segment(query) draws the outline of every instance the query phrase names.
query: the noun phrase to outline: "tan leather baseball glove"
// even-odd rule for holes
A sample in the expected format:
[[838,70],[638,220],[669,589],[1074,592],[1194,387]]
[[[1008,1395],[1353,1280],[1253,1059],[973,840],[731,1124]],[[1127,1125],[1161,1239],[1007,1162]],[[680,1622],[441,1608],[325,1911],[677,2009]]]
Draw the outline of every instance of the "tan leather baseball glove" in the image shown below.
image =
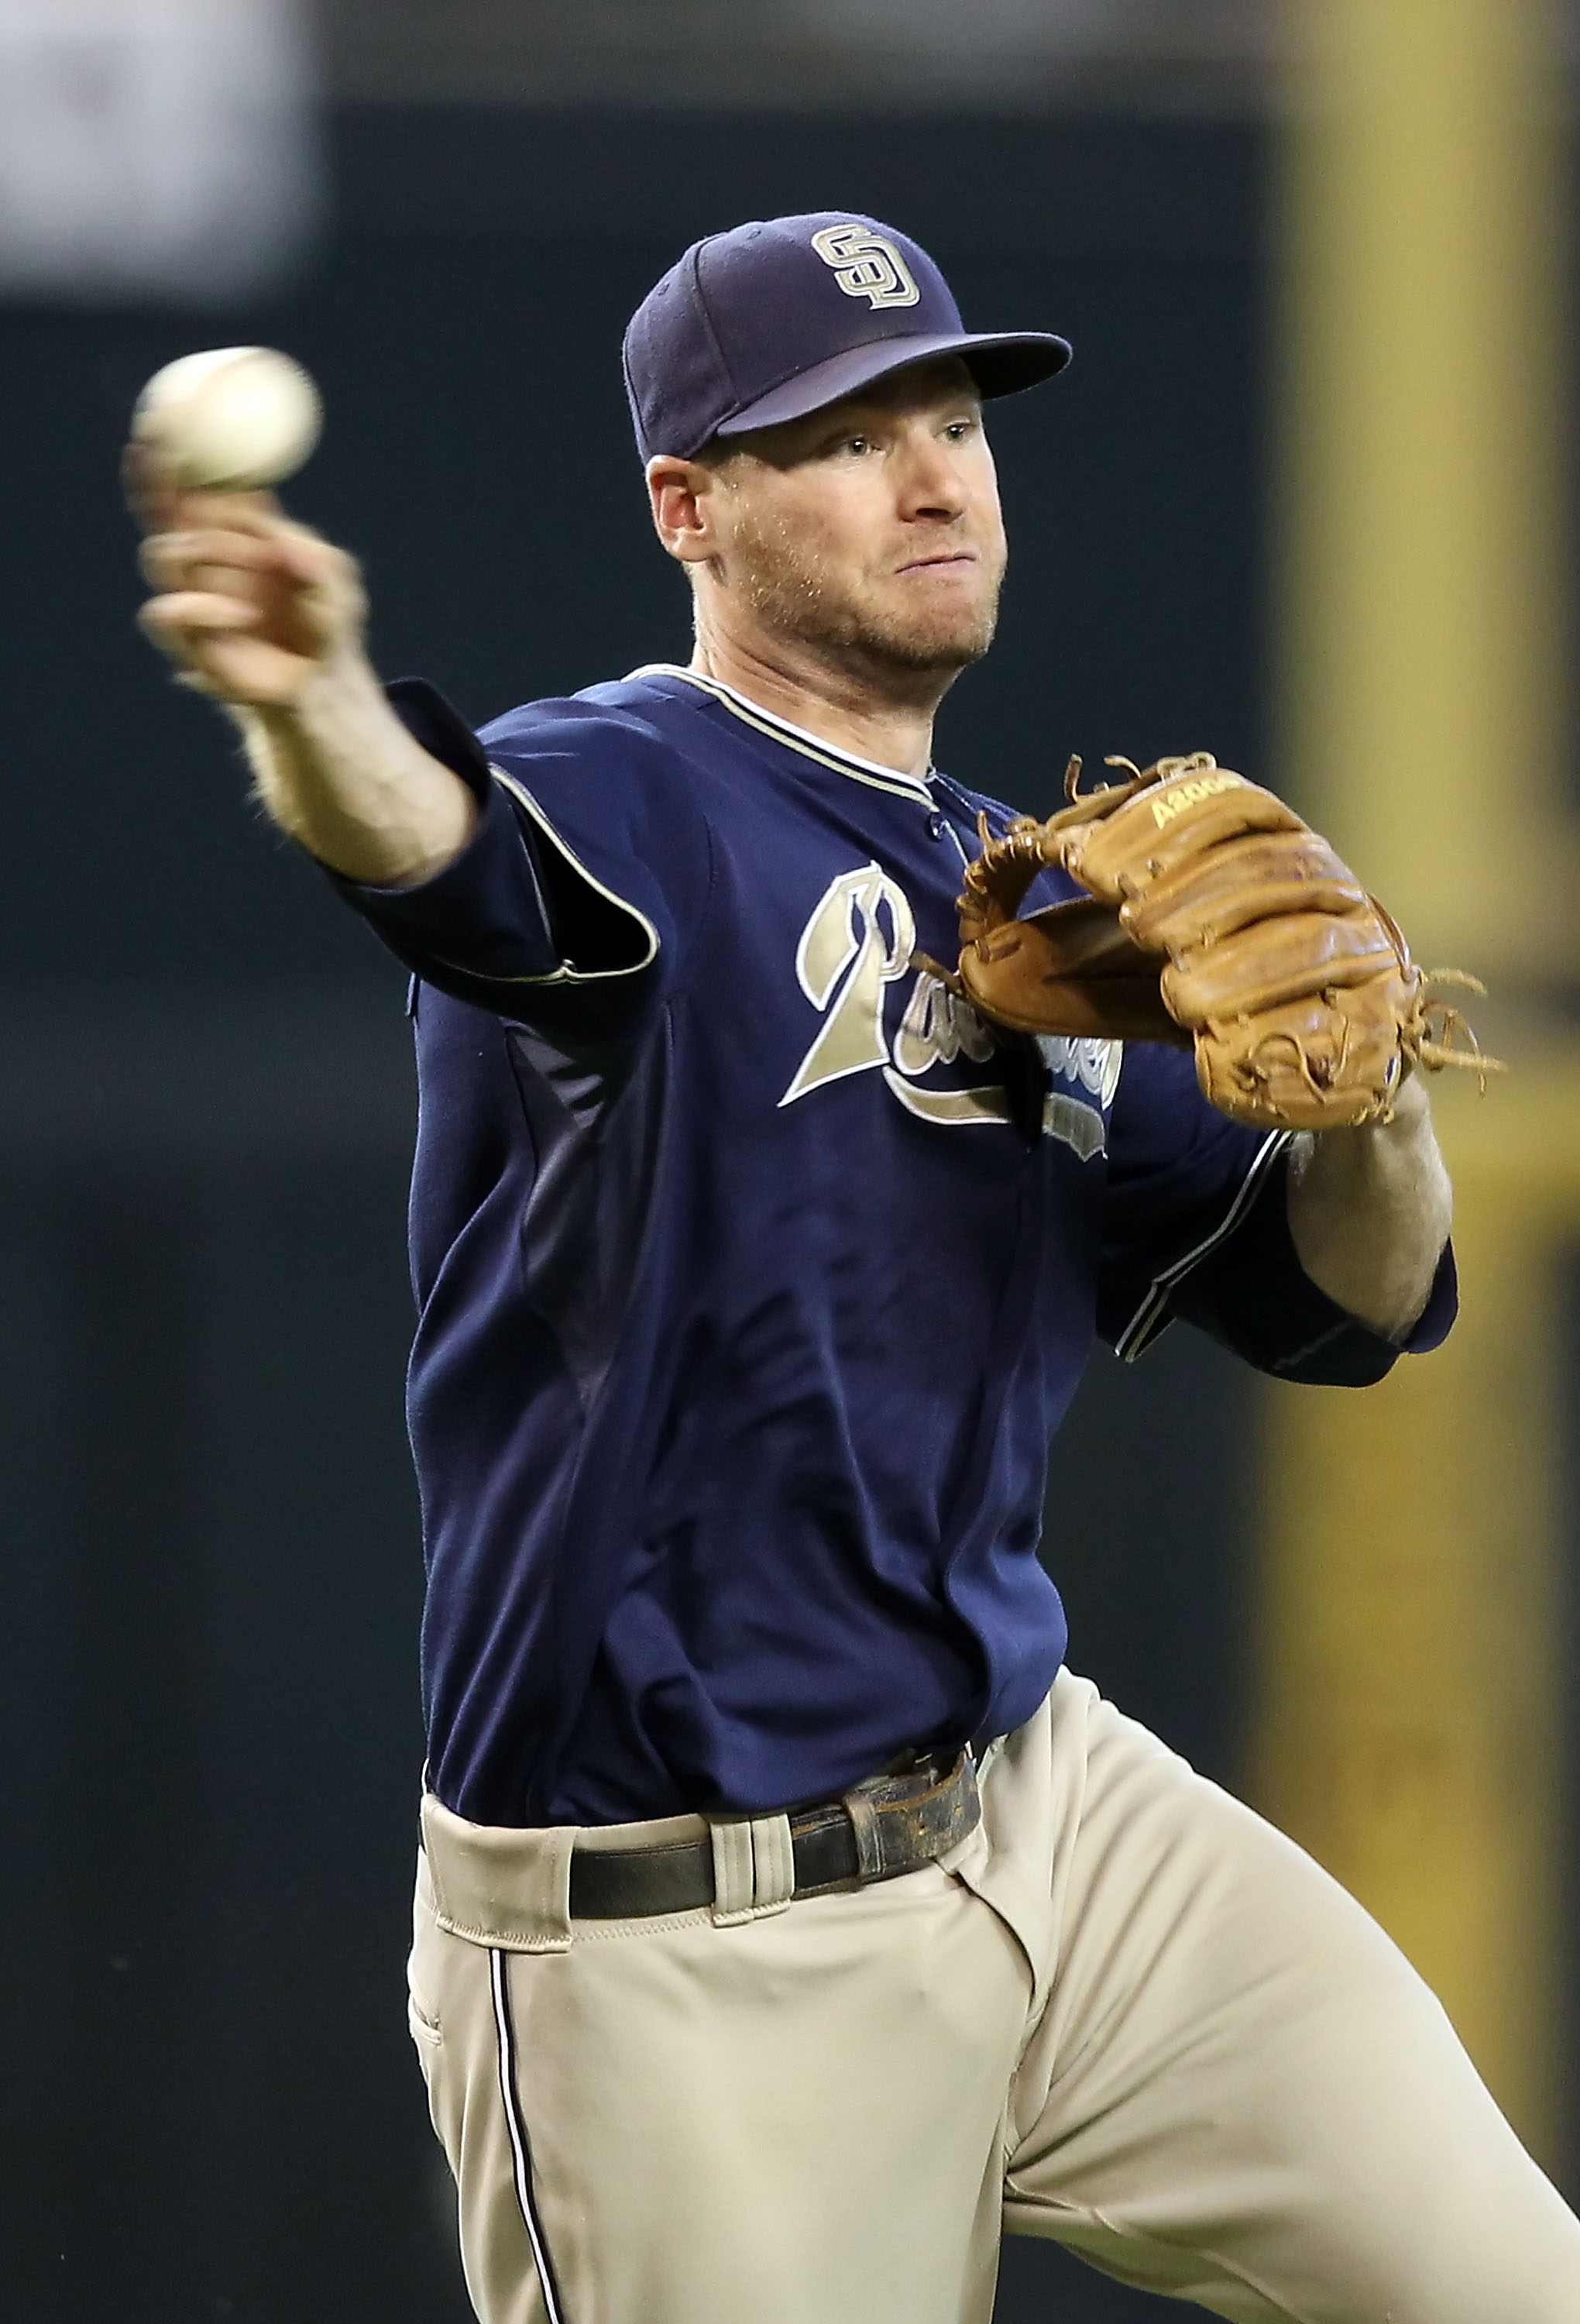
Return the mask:
[[[1480,986],[1453,971],[1423,975],[1394,922],[1327,844],[1275,796],[1199,753],[1164,761],[1089,795],[1078,793],[1079,760],[1067,773],[1068,807],[1043,823],[1024,817],[996,839],[982,822],[983,853],[966,872],[957,986],[988,1019],[1030,1032],[1162,1040],[1193,1048],[1202,1092],[1228,1116],[1263,1129],[1309,1130],[1387,1120],[1404,1077],[1414,1065],[1499,1069],[1477,1051],[1458,1011],[1427,995],[1428,981]],[[1021,918],[1017,911],[1033,879],[1047,866],[1060,867],[1089,892]]]

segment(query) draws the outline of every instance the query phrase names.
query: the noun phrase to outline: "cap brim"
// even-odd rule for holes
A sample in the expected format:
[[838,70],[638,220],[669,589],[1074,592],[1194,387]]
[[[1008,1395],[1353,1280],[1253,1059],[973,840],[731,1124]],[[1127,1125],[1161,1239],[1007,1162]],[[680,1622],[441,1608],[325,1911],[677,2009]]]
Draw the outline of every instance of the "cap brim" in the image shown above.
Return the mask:
[[795,420],[840,401],[894,372],[938,355],[957,355],[967,364],[983,398],[993,398],[1026,390],[1063,370],[1073,352],[1063,338],[1043,333],[996,334],[952,334],[886,337],[841,353],[785,382],[718,425],[715,436],[733,436]]

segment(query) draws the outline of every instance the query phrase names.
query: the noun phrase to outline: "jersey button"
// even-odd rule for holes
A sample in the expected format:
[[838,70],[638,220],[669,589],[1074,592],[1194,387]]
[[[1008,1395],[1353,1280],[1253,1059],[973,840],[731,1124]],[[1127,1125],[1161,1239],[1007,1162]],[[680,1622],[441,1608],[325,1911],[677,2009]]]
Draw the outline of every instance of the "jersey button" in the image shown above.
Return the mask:
[[942,840],[949,827],[946,816],[942,811],[935,809],[928,815],[927,826],[929,836],[935,841]]

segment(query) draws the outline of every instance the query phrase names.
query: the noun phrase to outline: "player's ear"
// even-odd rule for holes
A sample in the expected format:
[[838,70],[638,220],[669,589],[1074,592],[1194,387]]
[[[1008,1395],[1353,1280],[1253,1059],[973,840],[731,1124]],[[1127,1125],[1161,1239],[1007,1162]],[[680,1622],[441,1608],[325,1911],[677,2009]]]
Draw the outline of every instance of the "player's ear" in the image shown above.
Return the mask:
[[648,462],[646,473],[651,512],[656,530],[666,549],[683,563],[703,563],[717,555],[721,545],[717,520],[721,487],[718,470],[708,463],[658,455]]

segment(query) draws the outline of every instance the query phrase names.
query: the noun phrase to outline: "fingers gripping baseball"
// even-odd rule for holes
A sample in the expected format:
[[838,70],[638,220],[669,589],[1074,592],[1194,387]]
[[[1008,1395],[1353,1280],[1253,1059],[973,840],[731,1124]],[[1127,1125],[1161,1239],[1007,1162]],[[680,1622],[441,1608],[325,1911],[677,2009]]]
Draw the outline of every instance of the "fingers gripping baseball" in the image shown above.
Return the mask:
[[142,573],[156,592],[140,614],[143,632],[176,663],[180,681],[232,704],[264,708],[291,706],[317,674],[361,648],[366,606],[357,566],[344,551],[282,515],[266,494],[186,494],[171,497],[157,512],[161,527],[144,542],[142,556]]
[[456,857],[475,827],[476,806],[465,780],[421,748],[390,706],[364,651],[365,604],[359,569],[348,555],[282,512],[266,488],[295,471],[317,436],[317,398],[299,367],[264,349],[230,349],[179,360],[157,375],[140,400],[123,466],[128,500],[145,533],[141,566],[153,593],[140,616],[147,635],[176,664],[178,681],[227,704],[240,730],[261,803],[280,827],[333,871],[380,887],[421,882]]

